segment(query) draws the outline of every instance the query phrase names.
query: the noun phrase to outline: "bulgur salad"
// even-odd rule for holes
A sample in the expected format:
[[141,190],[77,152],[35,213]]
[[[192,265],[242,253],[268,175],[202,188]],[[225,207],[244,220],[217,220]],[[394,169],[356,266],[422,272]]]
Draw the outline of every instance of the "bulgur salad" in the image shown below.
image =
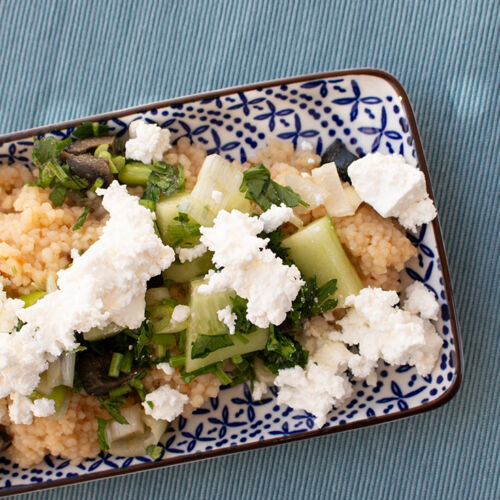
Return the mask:
[[417,254],[403,229],[412,231],[436,217],[436,210],[427,193],[423,174],[398,155],[369,154],[359,159],[337,140],[319,157],[306,143],[295,151],[293,143],[273,141],[246,164],[229,161],[181,138],[172,146],[169,131],[140,118],[132,122],[125,138],[109,136],[107,126],[86,122],[64,140],[48,137],[35,141],[32,156],[34,170],[18,165],[3,166],[0,176],[0,448],[23,468],[39,463],[47,453],[77,462],[97,455],[101,449],[120,456],[161,455],[160,440],[170,422],[180,415],[187,417],[223,386],[249,382],[254,400],[260,400],[272,385],[278,388],[277,403],[310,412],[318,429],[324,425],[329,411],[350,401],[357,379],[375,386],[379,360],[394,365],[413,365],[422,377],[432,372],[443,342],[432,323],[440,310],[434,294],[418,281],[403,290],[399,276],[407,261]]

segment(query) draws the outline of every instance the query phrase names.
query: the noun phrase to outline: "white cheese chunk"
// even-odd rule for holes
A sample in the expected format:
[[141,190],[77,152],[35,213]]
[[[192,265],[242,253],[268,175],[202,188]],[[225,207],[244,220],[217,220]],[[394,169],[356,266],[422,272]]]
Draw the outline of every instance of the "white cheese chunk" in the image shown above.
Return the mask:
[[46,398],[41,398],[34,401],[24,395],[15,392],[11,394],[11,401],[9,407],[9,416],[12,423],[30,425],[33,420],[33,416],[44,417],[51,415],[55,413],[55,403],[53,400]]
[[437,215],[437,211],[432,200],[428,197],[415,202],[399,213],[398,220],[402,226],[411,231],[415,231],[417,227],[432,221]]
[[424,343],[419,349],[414,351],[410,356],[409,364],[415,366],[418,373],[423,376],[430,374],[433,370],[439,357],[439,355],[443,342],[442,338],[438,334],[432,323],[428,320],[423,320],[424,334]]
[[157,420],[165,420],[169,422],[173,421],[178,416],[182,413],[184,406],[189,400],[188,396],[179,392],[178,390],[172,388],[167,385],[165,385],[146,395],[145,401],[142,404],[146,414],[151,416]]
[[402,307],[407,311],[414,314],[418,314],[425,319],[438,320],[439,304],[434,295],[423,283],[416,281],[406,288],[405,291],[406,299]]
[[260,401],[264,395],[268,392],[268,387],[265,383],[257,381],[253,381],[252,401]]
[[293,211],[291,207],[287,207],[283,202],[280,206],[273,205],[265,212],[260,216],[260,220],[264,225],[264,232],[268,233],[272,232],[278,228],[284,223],[290,221],[293,216]]
[[185,305],[176,305],[172,312],[171,321],[174,323],[181,323],[185,321],[189,318],[190,312],[190,307]]
[[161,161],[165,152],[170,149],[170,131],[167,129],[163,129],[156,124],[147,122],[143,120],[136,120],[131,123],[129,129],[130,138],[125,145],[125,157],[132,159],[148,164],[154,161]]
[[162,362],[164,363],[159,363],[157,366],[157,368],[161,370],[167,375],[173,375],[173,374],[175,371],[175,369],[171,366],[169,362]]
[[275,380],[275,385],[280,389],[277,398],[278,404],[286,405],[296,409],[304,409],[316,417],[315,424],[317,428],[321,428],[326,421],[326,417],[332,407],[344,402],[352,393],[352,387],[345,375],[339,375],[335,367],[328,365],[322,365],[309,361],[305,369],[298,366],[291,368],[279,370],[278,375]]
[[[384,291],[378,288],[369,288],[363,288],[357,296],[349,296],[344,303],[349,308],[347,314],[338,323],[342,328],[342,332],[332,331],[328,336],[333,340],[340,340],[350,345],[357,345],[361,356],[369,363],[375,364],[380,358],[392,365],[411,364],[415,365],[420,375],[428,375],[433,368],[438,357],[442,341],[432,326],[433,334],[428,331],[428,326],[424,320],[418,316],[394,306],[398,303],[399,299],[395,291]],[[423,356],[426,362],[418,362]],[[432,335],[431,343],[428,342]]]
[[214,221],[214,226],[210,228],[204,227],[200,228],[202,242],[214,253],[213,262],[221,270],[207,274],[208,283],[201,285],[198,289],[200,293],[208,294],[232,288],[239,296],[248,300],[247,311],[247,320],[264,329],[270,324],[279,325],[285,320],[287,312],[291,309],[293,301],[304,283],[296,266],[287,266],[270,250],[265,248],[269,240],[257,236],[264,228],[264,223],[258,218],[233,210],[232,212],[220,211]]
[[232,312],[231,306],[229,305],[222,309],[217,311],[217,315],[219,320],[227,326],[231,335],[235,333],[235,323],[237,318],[235,313]]
[[321,316],[317,316],[311,318],[305,322],[304,329],[296,338],[305,349],[309,351],[311,360],[327,364],[334,362],[341,372],[349,367],[355,379],[360,380],[366,380],[369,385],[376,385],[376,375],[375,370],[378,362],[371,361],[357,354],[351,353],[343,342],[329,340],[330,335],[335,331],[333,326],[329,324],[325,318]]
[[254,388],[253,386],[252,399],[255,401],[261,400],[263,396],[268,393],[269,387],[274,385],[274,381],[276,377],[264,364],[263,361],[258,358],[254,358],[253,366],[255,378],[253,382]]
[[190,262],[200,257],[207,251],[207,247],[203,244],[199,244],[191,248],[177,247],[175,250],[178,255],[180,263]]
[[215,218],[213,227],[200,227],[201,242],[214,252],[213,261],[217,267],[227,267],[233,265],[242,265],[252,260],[267,244],[269,240],[260,238],[256,236],[264,230],[264,224],[259,218],[250,216],[237,210],[232,210],[230,213],[222,209]]
[[26,396],[15,392],[11,394],[11,401],[9,405],[9,416],[11,421],[15,424],[23,424],[27,425],[31,424],[33,419],[32,408],[32,401]]
[[154,231],[154,214],[138,203],[138,198],[128,194],[125,186],[120,186],[115,180],[107,190],[98,190],[98,194],[103,194],[103,207],[111,214],[102,235],[83,255],[76,258],[72,266],[58,273],[59,290],[45,296],[32,306],[17,312],[19,318],[26,323],[21,330],[10,335],[0,334],[0,398],[14,391],[27,396],[37,387],[40,373],[46,369],[49,361],[53,361],[64,351],[70,351],[77,347],[73,332],[85,332],[95,327],[103,328],[111,323],[131,329],[138,328],[144,319],[146,284],[149,278],[158,274],[172,263],[175,254],[170,247],[164,246]]
[[382,217],[397,217],[402,225],[407,229],[414,230],[417,225],[430,222],[436,215],[435,208],[426,191],[425,177],[422,172],[415,167],[407,163],[401,155],[383,155],[379,153],[373,153],[353,162],[348,168],[348,174],[356,191],[364,202],[370,204]]
[[33,415],[37,417],[46,417],[51,415],[55,413],[55,401],[51,399],[47,398],[38,398],[33,403]]

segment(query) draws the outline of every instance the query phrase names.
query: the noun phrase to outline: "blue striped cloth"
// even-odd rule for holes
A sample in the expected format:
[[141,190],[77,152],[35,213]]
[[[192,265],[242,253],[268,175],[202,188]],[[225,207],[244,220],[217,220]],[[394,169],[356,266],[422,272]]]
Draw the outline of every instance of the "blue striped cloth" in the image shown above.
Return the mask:
[[499,305],[499,79],[500,75],[499,2],[494,0],[407,1],[403,0],[304,0],[166,1],[124,0],[62,1],[0,0],[0,129],[2,133],[200,91],[273,78],[348,67],[375,66],[392,72],[405,86],[413,102],[439,208],[455,291],[465,353],[465,375],[461,390],[450,404],[433,412],[391,424],[233,456],[35,494],[31,498],[89,498],[126,499],[147,498],[398,498],[500,498],[499,394],[500,366]]

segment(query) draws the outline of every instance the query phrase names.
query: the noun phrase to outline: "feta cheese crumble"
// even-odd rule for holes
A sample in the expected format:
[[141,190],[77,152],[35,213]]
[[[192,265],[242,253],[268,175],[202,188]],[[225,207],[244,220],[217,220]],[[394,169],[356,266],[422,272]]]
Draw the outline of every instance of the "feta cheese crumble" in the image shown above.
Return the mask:
[[407,311],[414,314],[418,314],[425,319],[438,320],[439,306],[433,293],[421,282],[416,281],[406,288],[405,291],[406,299],[402,307]]
[[396,217],[404,228],[411,230],[415,230],[417,226],[431,221],[437,214],[434,204],[427,194],[424,174],[417,168],[407,163],[401,155],[383,155],[379,153],[373,153],[353,162],[348,168],[348,174],[356,191],[364,202],[370,204],[382,217]]
[[173,375],[173,374],[175,370],[170,364],[169,362],[162,362],[164,363],[159,363],[157,366],[157,368],[161,370],[167,375]]
[[189,318],[190,312],[190,307],[185,305],[176,305],[172,312],[171,321],[174,323],[181,323],[185,321]]
[[180,263],[190,262],[197,258],[201,257],[207,250],[207,247],[202,243],[191,248],[178,247],[174,250],[178,255]]
[[72,266],[58,272],[58,290],[43,297],[31,307],[17,311],[17,315],[25,324],[20,331],[10,334],[0,333],[0,397],[4,397],[13,391],[29,396],[39,382],[39,374],[47,368],[48,362],[55,360],[63,351],[70,351],[77,347],[74,332],[85,332],[95,327],[103,328],[111,323],[131,329],[138,328],[144,319],[146,283],[148,279],[170,266],[175,255],[172,249],[164,245],[155,233],[153,223],[155,214],[139,204],[137,197],[129,195],[125,187],[115,181],[106,189],[97,191],[103,198],[102,205],[110,214],[101,237],[81,256],[76,257]]
[[46,417],[55,413],[55,401],[47,398],[40,398],[33,401],[31,399],[24,395],[15,392],[10,395],[11,401],[9,408],[9,416],[12,423],[30,425],[33,420],[33,416],[40,417]]
[[163,153],[170,149],[170,131],[167,129],[163,129],[156,124],[150,124],[143,120],[136,120],[131,123],[129,127],[130,138],[125,145],[126,150],[125,157],[132,159],[148,164],[153,161],[161,161],[163,157]]
[[268,390],[268,386],[263,382],[255,381],[253,383],[252,400],[255,401],[260,401],[265,394],[266,394]]
[[169,422],[173,421],[176,417],[180,415],[189,399],[187,395],[183,394],[167,385],[163,385],[149,394],[147,394],[145,400],[142,404],[146,414],[151,416],[157,420],[165,420]]
[[237,318],[235,313],[232,312],[231,306],[229,305],[222,309],[217,311],[217,315],[219,320],[227,326],[231,335],[235,333],[235,323]]
[[[421,283],[414,283],[405,291],[408,298],[404,306],[408,311],[395,306],[399,301],[397,292],[365,287],[357,296],[349,296],[344,303],[348,309],[346,316],[338,322],[343,331],[337,331],[322,317],[310,318],[297,338],[303,347],[309,351],[309,361],[305,368],[297,366],[279,371],[274,383],[279,389],[277,403],[310,412],[316,417],[315,425],[320,429],[326,421],[326,416],[333,406],[343,404],[353,393],[345,372],[349,369],[354,379],[365,380],[368,385],[376,385],[376,369],[380,358],[392,365],[410,364],[416,367],[418,373],[423,376],[429,374],[435,366],[443,341],[427,318],[436,317],[439,306],[432,293]],[[255,399],[261,398],[263,386],[258,385],[254,387]],[[358,345],[359,354],[349,351],[345,345]]]
[[259,217],[260,221],[264,224],[264,232],[269,233],[274,231],[284,223],[290,221],[293,215],[293,211],[291,207],[287,207],[283,202],[280,206],[273,205],[265,212]]
[[417,372],[423,376],[428,375],[432,370],[437,360],[442,343],[441,339],[430,322],[417,315],[394,306],[400,301],[395,291],[385,291],[381,289],[368,287],[361,290],[358,295],[346,297],[345,304],[349,308],[347,314],[338,322],[343,332],[333,331],[328,335],[331,340],[339,340],[350,345],[357,345],[359,349],[359,354],[375,367],[380,358],[392,365],[401,365],[408,364],[416,366]]
[[287,266],[269,249],[265,248],[269,240],[257,236],[264,228],[264,224],[259,218],[234,210],[230,213],[223,210],[214,218],[214,227],[200,227],[201,241],[214,253],[213,262],[219,270],[210,272],[206,276],[208,283],[199,286],[199,292],[206,294],[232,289],[241,297],[248,300],[247,311],[247,319],[258,327],[267,328],[270,324],[279,325],[285,320],[287,312],[291,309],[293,301],[304,283],[296,266]]
[[286,405],[296,409],[303,409],[316,416],[315,425],[319,429],[325,424],[327,415],[332,407],[345,401],[352,393],[352,387],[345,375],[339,375],[336,366],[317,364],[310,360],[306,365],[305,369],[299,366],[280,370],[275,380],[275,385],[280,388],[277,399],[278,404]]
[[264,224],[259,218],[250,216],[237,210],[232,210],[230,213],[222,209],[215,218],[213,227],[200,227],[201,242],[214,252],[213,261],[218,268],[245,264],[249,262],[267,245],[268,240],[256,236],[264,230]]

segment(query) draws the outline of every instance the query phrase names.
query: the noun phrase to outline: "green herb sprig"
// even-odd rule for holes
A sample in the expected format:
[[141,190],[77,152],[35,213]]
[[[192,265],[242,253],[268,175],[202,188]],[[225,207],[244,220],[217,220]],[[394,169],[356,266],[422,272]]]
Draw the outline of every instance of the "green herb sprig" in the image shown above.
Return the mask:
[[293,191],[290,187],[281,185],[272,180],[269,170],[263,164],[252,166],[243,173],[243,180],[239,190],[244,193],[246,198],[257,203],[262,210],[266,211],[273,205],[280,205],[283,203],[289,207],[296,207],[299,203],[307,207],[309,205],[301,199],[300,195]]
[[307,280],[300,290],[292,305],[292,309],[287,314],[287,318],[292,322],[295,327],[298,327],[300,321],[323,313],[336,307],[338,302],[337,299],[330,298],[337,288],[337,280],[333,279],[318,288],[316,281],[316,276]]

